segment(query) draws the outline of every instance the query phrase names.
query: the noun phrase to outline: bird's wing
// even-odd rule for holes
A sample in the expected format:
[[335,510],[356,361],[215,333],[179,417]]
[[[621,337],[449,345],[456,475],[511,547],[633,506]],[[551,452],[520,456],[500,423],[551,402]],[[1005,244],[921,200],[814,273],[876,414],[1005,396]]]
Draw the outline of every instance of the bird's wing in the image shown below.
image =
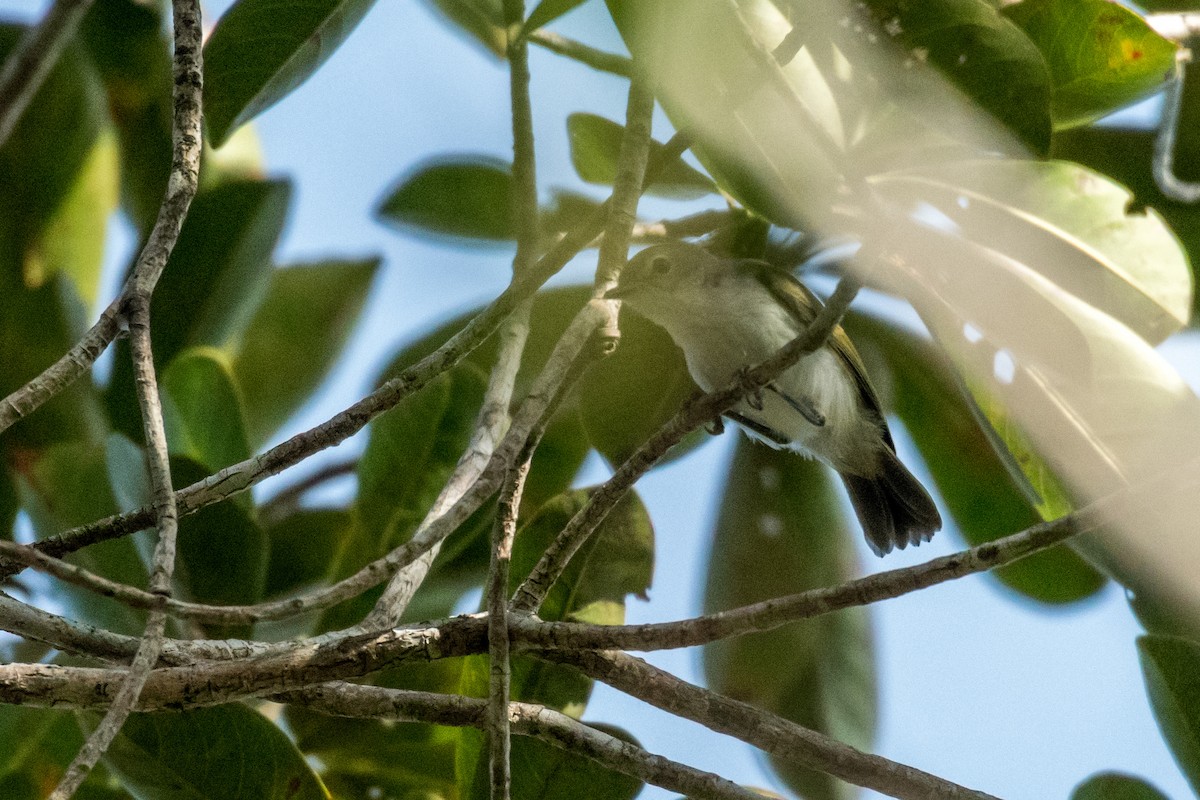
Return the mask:
[[[747,259],[739,261],[738,268],[756,279],[782,304],[790,311],[796,320],[805,326],[810,325],[823,306],[822,301],[788,271],[764,261]],[[854,345],[840,325],[837,325],[829,338],[828,344],[841,359],[854,379],[865,406],[875,412],[883,423],[884,440],[894,452],[894,445],[884,417],[880,400],[874,388],[870,383],[862,359]]]

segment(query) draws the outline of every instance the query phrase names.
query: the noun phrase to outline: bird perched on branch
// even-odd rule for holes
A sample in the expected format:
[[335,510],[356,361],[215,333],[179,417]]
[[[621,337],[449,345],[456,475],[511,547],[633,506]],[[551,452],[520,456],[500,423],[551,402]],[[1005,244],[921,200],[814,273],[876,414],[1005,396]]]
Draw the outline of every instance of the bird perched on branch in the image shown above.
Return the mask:
[[[823,346],[791,366],[755,396],[748,397],[725,414],[759,441],[821,460],[840,474],[870,547],[878,555],[929,540],[943,523],[929,493],[899,460],[879,403],[855,347],[839,325]],[[720,258],[695,244],[676,242],[652,246],[639,252],[624,269],[618,286],[606,296],[623,300],[644,317],[665,329],[684,353],[689,373],[705,392],[727,385],[744,369],[764,361],[801,333],[820,311],[822,303],[787,271],[758,260]]]

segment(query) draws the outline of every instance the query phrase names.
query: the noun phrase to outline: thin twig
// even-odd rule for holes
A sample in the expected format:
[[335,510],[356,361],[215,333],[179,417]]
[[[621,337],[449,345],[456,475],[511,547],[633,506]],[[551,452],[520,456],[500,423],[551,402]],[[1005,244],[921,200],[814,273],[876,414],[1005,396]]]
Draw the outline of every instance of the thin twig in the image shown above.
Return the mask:
[[637,658],[614,651],[548,651],[537,655],[546,660],[574,667],[589,676],[677,716],[695,721],[715,731],[736,737],[770,754],[828,774],[850,783],[905,800],[998,800],[993,796],[964,787],[913,767],[861,751],[763,710],[686,682]]
[[[486,602],[490,611],[488,626],[489,688],[486,722],[489,766],[489,797],[493,800],[508,800],[511,796],[511,735],[507,711],[509,702],[511,673],[505,597],[508,589],[508,571],[521,497],[535,444],[531,439],[521,449],[521,455],[507,466],[504,485],[501,489],[491,542]],[[513,178],[512,201],[517,243],[513,264],[514,275],[522,275],[535,255],[539,239],[539,213],[537,192],[536,163],[527,40],[520,34],[525,18],[525,0],[503,0],[502,9],[508,35],[507,58],[510,69],[510,98],[513,144]],[[531,308],[526,306],[524,320],[527,335]],[[526,339],[522,337],[520,344],[522,350]]]
[[514,617],[510,624],[513,640],[522,646],[572,650],[592,649],[650,651],[694,646],[766,630],[850,607],[862,606],[907,594],[959,578],[995,569],[1059,544],[1091,528],[1089,507],[1068,516],[1034,526],[1015,534],[918,565],[877,573],[830,587],[825,587],[685,620],[635,625],[597,625],[569,622],[548,622],[529,617]]
[[131,712],[144,685],[161,652],[166,619],[163,607],[169,594],[175,561],[178,520],[171,481],[168,447],[150,340],[150,297],[131,298],[127,312],[136,389],[143,418],[148,470],[152,491],[158,537],[149,585],[151,593],[158,601],[150,612],[138,650],[111,706],[70,764],[48,800],[69,800],[113,741]]
[[654,101],[654,97],[642,79],[631,80],[627,103],[625,128],[620,147],[608,220],[600,247],[595,280],[595,297],[603,297],[606,292],[615,286],[626,261],[632,228],[636,219],[637,208],[647,170]]
[[171,478],[165,425],[151,346],[150,309],[152,292],[180,229],[196,187],[200,133],[202,78],[202,29],[198,0],[173,0],[175,104],[171,182],[155,227],[165,226],[163,249],[149,254],[144,249],[141,273],[135,268],[132,293],[126,300],[124,311],[128,324],[135,382],[143,423],[148,467],[158,539],[148,588],[158,601],[150,611],[140,645],[109,709],[66,769],[48,800],[70,800],[118,734],[135,704],[162,650],[166,618],[163,607],[170,592],[175,561],[178,518]]
[[513,608],[520,611],[535,612],[576,551],[603,521],[611,510],[639,478],[687,434],[730,408],[749,394],[760,389],[804,356],[820,348],[830,335],[859,289],[860,283],[848,276],[842,278],[832,296],[806,329],[774,355],[755,367],[749,368],[728,385],[689,402],[618,468],[611,478],[592,494],[546,551],[534,570],[514,594]]
[[61,55],[93,0],[56,0],[40,22],[26,32],[0,69],[0,148],[6,143],[22,115]]
[[303,495],[327,482],[343,476],[354,474],[358,465],[358,458],[352,458],[326,464],[313,473],[284,488],[258,506],[259,519],[264,526],[269,526],[288,516],[298,505]]
[[510,797],[511,789],[510,734],[508,713],[511,691],[511,671],[507,600],[511,559],[521,498],[533,453],[532,447],[527,447],[518,460],[510,469],[501,492],[491,538],[491,552],[486,592],[488,620],[489,693],[486,731],[489,745],[490,796],[493,800]]
[[628,58],[603,51],[545,29],[539,29],[528,34],[529,41],[557,54],[582,63],[596,70],[628,78],[632,76],[632,61]]

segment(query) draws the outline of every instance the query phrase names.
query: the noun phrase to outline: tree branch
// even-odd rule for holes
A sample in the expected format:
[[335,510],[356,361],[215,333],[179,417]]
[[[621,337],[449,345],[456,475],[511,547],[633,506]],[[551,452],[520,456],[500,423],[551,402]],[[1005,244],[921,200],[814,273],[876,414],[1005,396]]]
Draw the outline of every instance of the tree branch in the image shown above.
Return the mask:
[[511,623],[513,640],[522,646],[566,650],[626,650],[647,651],[695,646],[766,630],[850,607],[861,606],[904,595],[959,578],[995,569],[1056,545],[1090,529],[1093,524],[1088,508],[1072,514],[966,550],[909,567],[882,572],[829,587],[824,587],[690,619],[671,622],[610,626],[568,622],[548,622],[529,617],[515,617]]
[[[156,601],[150,612],[138,650],[107,712],[73,759],[50,796],[50,800],[69,800],[82,784],[87,775],[110,746],[129,716],[162,650],[166,616],[163,607],[170,592],[175,559],[178,518],[171,478],[166,432],[151,346],[150,307],[152,292],[172,249],[197,186],[199,162],[202,80],[202,36],[199,0],[173,0],[174,54],[174,82],[173,157],[167,192],[152,234],[131,277],[123,309],[128,322],[136,390],[141,411],[158,540],[155,550],[149,588]],[[158,247],[152,247],[157,232],[161,239]]]
[[745,703],[731,699],[681,680],[632,656],[612,651],[548,651],[537,655],[545,660],[574,667],[587,675],[677,716],[693,720],[715,731],[736,737],[768,753],[826,773],[842,780],[904,800],[998,800],[993,796],[964,787],[909,766],[857,750],[845,744]]

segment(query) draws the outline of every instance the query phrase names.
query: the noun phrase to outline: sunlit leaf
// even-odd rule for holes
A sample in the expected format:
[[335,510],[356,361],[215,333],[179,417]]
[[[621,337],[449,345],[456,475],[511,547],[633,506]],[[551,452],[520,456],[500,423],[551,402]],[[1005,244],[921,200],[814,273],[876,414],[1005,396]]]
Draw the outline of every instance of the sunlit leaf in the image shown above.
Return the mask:
[[[597,115],[579,112],[568,115],[567,124],[573,166],[583,181],[611,186],[616,176],[621,143],[624,133],[624,126]],[[661,168],[659,176],[647,189],[647,193],[681,199],[695,199],[715,192],[716,188],[711,179],[689,166],[679,157]],[[652,141],[650,148],[651,159],[663,148],[660,142]]]
[[421,166],[404,178],[380,205],[378,213],[383,220],[397,224],[410,231],[485,241],[506,241],[514,238],[514,219],[511,199],[512,179],[510,166],[501,160],[480,156],[455,156],[437,160]]
[[901,84],[916,64],[928,62],[936,67],[942,76],[1001,124],[1007,127],[1028,147],[1038,153],[1044,153],[1049,143],[1051,89],[1048,70],[1041,54],[1026,33],[997,11],[996,4],[982,0],[936,0],[932,2],[910,3],[899,0],[867,0],[872,13],[884,31],[902,49],[893,78]]
[[160,388],[171,454],[188,458],[213,472],[249,457],[250,449],[247,440],[242,403],[228,359],[222,352],[210,347],[195,347],[182,351],[170,364],[161,377]]
[[1041,51],[1049,68],[1052,84],[1051,110],[1055,127],[1062,128],[1086,124],[1151,92],[1160,86],[1173,67],[1178,46],[1155,32],[1140,15],[1122,5],[1106,0],[1025,0],[1004,7],[1003,14],[1018,25]]
[[[706,584],[705,611],[713,612],[813,588],[835,585],[853,576],[854,562],[852,538],[862,534],[845,519],[841,494],[827,468],[814,461],[745,440],[739,442],[722,499]],[[767,632],[715,642],[704,647],[704,667],[709,687],[716,691],[772,711],[861,749],[869,750],[874,735],[876,695],[872,642],[865,608],[852,608]],[[855,796],[852,788],[822,773],[802,769],[791,762],[772,759],[772,766],[794,791],[814,800],[838,800]]]
[[971,162],[915,172],[877,176],[872,183],[888,196],[901,201],[931,203],[947,216],[965,238],[1004,243],[1004,256],[1023,263],[1076,296],[1125,323],[1154,344],[1188,323],[1192,300],[1192,281],[1186,254],[1161,217],[1151,211],[1129,213],[1130,191],[1097,173],[1067,162],[990,161]]
[[98,137],[67,194],[48,222],[44,232],[26,254],[25,268],[26,282],[32,285],[39,284],[55,273],[61,271],[69,276],[81,298],[90,307],[96,303],[109,218],[116,208],[119,182],[116,138],[111,129],[106,129]]
[[373,5],[373,0],[315,0],[298,6],[285,0],[238,0],[219,20],[204,48],[205,73],[204,94],[205,117],[210,139],[214,145],[220,146],[234,130],[283,98],[310,77],[333,53],[351,33]]
[[1137,777],[1113,772],[1107,772],[1093,775],[1074,789],[1069,800],[1168,800],[1168,798],[1149,783]]
[[1194,791],[1200,791],[1200,643],[1177,637],[1151,635],[1138,638],[1138,650],[1151,706],[1167,744]]
[[[6,249],[20,254],[41,236],[47,224],[76,184],[107,118],[102,87],[94,68],[80,46],[67,47],[28,106],[0,151],[0,240]],[[0,24],[0,61],[15,45],[25,29],[17,25]]]
[[341,354],[357,322],[379,263],[378,258],[359,261],[327,261],[273,270],[265,299],[243,334],[233,366],[244,402],[249,437],[253,446],[260,445],[302,405],[325,378]]
[[[1028,528],[1043,519],[989,441],[982,422],[974,412],[952,367],[938,356],[932,344],[899,327],[864,315],[851,315],[844,325],[864,355],[880,354],[888,367],[886,375],[876,376],[875,385],[883,388],[884,401],[899,415],[928,465],[939,493],[948,508],[961,535],[973,546]],[[1104,577],[1064,545],[1021,560],[992,573],[1007,585],[1042,602],[1063,603],[1091,596],[1104,585]],[[1029,453],[1011,438],[1004,443],[1009,452]],[[1056,516],[1066,511],[1043,505],[1047,515]]]
[[[804,213],[780,201],[794,193],[814,197],[829,196],[836,179],[837,164],[830,161],[845,144],[845,132],[831,91],[812,60],[802,54],[781,71],[768,52],[791,28],[789,21],[767,0],[753,0],[741,6],[725,0],[674,0],[650,4],[628,0],[608,0],[607,6],[631,54],[644,65],[653,80],[656,95],[677,129],[693,135],[693,151],[720,186],[747,206],[775,222],[793,227],[804,227]],[[784,160],[755,144],[760,134],[786,131],[792,150]],[[732,97],[737,97],[737,114],[724,113]]]
[[294,745],[280,729],[258,713],[238,703],[186,711],[131,715],[105,756],[105,762],[141,800],[226,800],[237,797],[277,800],[331,800],[331,795]]
[[[1195,272],[1200,262],[1200,210],[1194,205],[1171,200],[1163,195],[1152,174],[1155,131],[1123,129],[1105,126],[1090,126],[1060,133],[1054,138],[1054,153],[1056,157],[1076,161],[1105,174],[1129,188],[1133,193],[1133,209],[1150,206],[1161,215],[1186,249],[1193,273],[1193,315],[1200,300],[1200,294],[1194,290],[1196,283]],[[1200,146],[1189,153],[1184,153],[1185,140],[1181,138],[1176,156],[1177,169],[1184,170],[1192,163],[1200,163]],[[1193,82],[1199,88],[1200,82]]]
[[153,225],[166,188],[171,163],[172,85],[171,47],[168,34],[169,20],[164,19],[162,4],[140,2],[136,0],[96,0],[80,25],[80,34],[100,72],[107,90],[109,109],[118,132],[121,167],[121,202],[133,223],[143,236]]

